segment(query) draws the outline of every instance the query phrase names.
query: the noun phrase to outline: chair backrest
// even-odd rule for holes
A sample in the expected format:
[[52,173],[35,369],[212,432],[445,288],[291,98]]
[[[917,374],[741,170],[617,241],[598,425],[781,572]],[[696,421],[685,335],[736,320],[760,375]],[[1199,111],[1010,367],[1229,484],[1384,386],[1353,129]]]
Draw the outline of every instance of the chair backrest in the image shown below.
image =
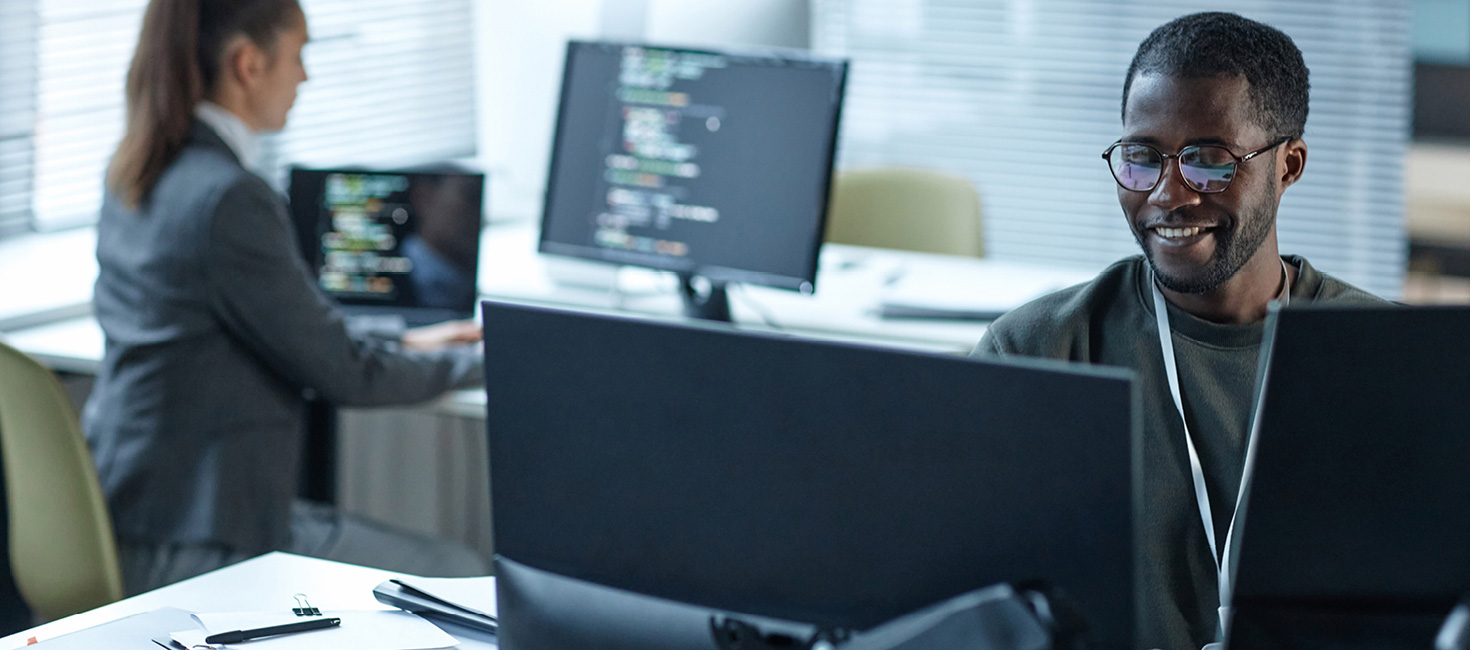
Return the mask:
[[938,172],[910,169],[859,169],[839,172],[835,178],[825,240],[836,243],[981,257],[984,250],[979,196],[973,185],[965,179]]
[[3,496],[4,477],[3,446],[0,446],[0,635],[10,635],[31,627],[36,623],[33,614],[18,590],[13,573],[9,551],[9,529],[8,506]]
[[52,372],[13,348],[0,343],[0,443],[3,447],[5,492],[9,517],[9,555],[16,584],[25,600],[40,618],[50,620],[90,609],[121,599],[123,592],[115,539],[93,462],[71,404]]

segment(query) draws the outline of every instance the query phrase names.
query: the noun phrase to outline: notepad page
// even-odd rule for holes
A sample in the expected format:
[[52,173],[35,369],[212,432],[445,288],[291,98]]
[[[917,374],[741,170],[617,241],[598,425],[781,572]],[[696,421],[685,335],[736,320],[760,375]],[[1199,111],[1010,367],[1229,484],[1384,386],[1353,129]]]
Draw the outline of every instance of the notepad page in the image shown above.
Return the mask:
[[[352,648],[356,650],[433,650],[457,645],[458,641],[431,623],[416,615],[398,610],[359,610],[355,611],[323,611],[323,618],[341,618],[341,626],[259,639],[236,644],[211,646],[218,648],[249,648],[253,650],[319,650],[323,648]],[[188,647],[204,644],[204,639],[211,634],[299,622],[307,619],[287,612],[195,614],[196,618],[205,629],[174,632],[169,636]]]

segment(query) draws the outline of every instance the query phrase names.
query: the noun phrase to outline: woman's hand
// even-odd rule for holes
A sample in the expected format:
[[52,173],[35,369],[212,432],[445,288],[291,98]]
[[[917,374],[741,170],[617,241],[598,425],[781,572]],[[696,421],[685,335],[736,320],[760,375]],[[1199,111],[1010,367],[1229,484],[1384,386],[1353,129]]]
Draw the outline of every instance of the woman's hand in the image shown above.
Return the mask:
[[475,321],[461,320],[459,321],[448,321],[438,324],[415,328],[405,331],[401,338],[403,346],[407,349],[421,351],[434,351],[451,345],[476,343],[482,340],[482,329]]

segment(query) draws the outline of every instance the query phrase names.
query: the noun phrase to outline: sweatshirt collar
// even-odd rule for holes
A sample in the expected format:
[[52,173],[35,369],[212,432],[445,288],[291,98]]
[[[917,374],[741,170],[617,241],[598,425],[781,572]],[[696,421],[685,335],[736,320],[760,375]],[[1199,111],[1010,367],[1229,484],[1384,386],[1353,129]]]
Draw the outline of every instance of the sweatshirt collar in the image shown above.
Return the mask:
[[[1210,322],[1192,315],[1171,303],[1167,303],[1170,325],[1174,333],[1201,344],[1226,348],[1243,348],[1260,346],[1264,332],[1264,319],[1244,324],[1227,324]],[[1284,255],[1284,261],[1297,269],[1298,273],[1291,287],[1291,299],[1293,304],[1309,302],[1316,298],[1322,284],[1322,276],[1302,257],[1294,255]],[[1154,312],[1149,284],[1151,276],[1146,259],[1139,255],[1136,267],[1138,280],[1136,284],[1138,299],[1150,317]]]

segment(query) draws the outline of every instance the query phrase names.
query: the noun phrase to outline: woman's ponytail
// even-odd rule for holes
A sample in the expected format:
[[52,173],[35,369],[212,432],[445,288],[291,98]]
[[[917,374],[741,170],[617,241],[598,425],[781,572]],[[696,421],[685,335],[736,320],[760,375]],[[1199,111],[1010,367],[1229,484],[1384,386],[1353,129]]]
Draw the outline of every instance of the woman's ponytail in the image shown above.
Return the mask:
[[203,74],[200,68],[199,46],[200,0],[153,0],[146,9],[141,32],[126,82],[126,131],[108,170],[107,186],[130,208],[139,205],[183,147],[191,128],[194,108],[203,97]]

